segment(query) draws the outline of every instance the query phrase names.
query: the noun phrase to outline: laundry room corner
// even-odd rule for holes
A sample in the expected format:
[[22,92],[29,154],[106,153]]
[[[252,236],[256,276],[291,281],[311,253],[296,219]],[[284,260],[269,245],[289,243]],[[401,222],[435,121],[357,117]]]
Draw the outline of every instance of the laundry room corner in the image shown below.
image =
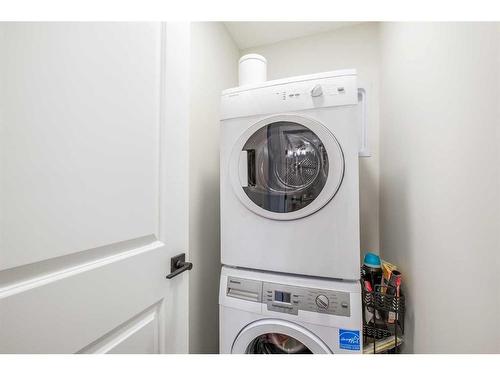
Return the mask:
[[381,91],[381,254],[399,265],[405,277],[408,310],[405,352],[411,353],[500,353],[498,316],[500,305],[498,289],[500,282],[499,266],[500,188],[499,153],[500,135],[498,123],[500,116],[500,30],[497,23],[382,23],[381,35],[382,82]]
[[[280,41],[280,35],[277,31],[271,32],[273,27],[271,22],[267,34],[260,32],[268,38],[247,37],[237,25],[226,23],[235,34],[240,36],[241,55],[257,53],[267,58],[267,79],[271,80],[313,73],[356,67],[360,86],[367,90],[367,103],[368,141],[371,157],[361,157],[359,162],[361,255],[366,251],[378,253],[380,248],[379,239],[379,73],[380,69],[379,46],[379,23],[375,22],[358,23],[354,22],[336,22],[333,30],[330,22],[323,32],[315,32],[310,35],[292,38],[287,37]],[[287,35],[294,32],[294,25],[291,21]],[[266,27],[264,23],[258,26],[261,30]],[[256,41],[265,44],[255,45]]]
[[190,259],[195,266],[190,275],[189,296],[190,306],[189,353],[218,353],[219,322],[218,307],[218,294],[220,271],[220,227],[219,172],[220,92],[227,88],[237,86],[239,50],[221,22],[191,22],[191,68],[189,170],[189,218],[189,243]]

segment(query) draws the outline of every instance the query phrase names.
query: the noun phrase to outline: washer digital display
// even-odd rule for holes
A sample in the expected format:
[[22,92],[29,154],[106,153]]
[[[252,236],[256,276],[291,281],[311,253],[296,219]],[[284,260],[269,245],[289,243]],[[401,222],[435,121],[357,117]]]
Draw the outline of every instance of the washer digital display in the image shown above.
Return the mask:
[[291,303],[291,293],[279,291],[275,291],[274,294],[274,301],[279,302],[287,303]]

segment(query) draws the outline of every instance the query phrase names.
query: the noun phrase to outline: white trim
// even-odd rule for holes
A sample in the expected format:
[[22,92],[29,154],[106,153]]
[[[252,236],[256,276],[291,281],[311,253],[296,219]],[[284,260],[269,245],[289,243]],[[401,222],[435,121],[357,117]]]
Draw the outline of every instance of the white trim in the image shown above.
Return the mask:
[[158,312],[154,311],[149,313],[145,316],[140,319],[136,324],[130,327],[123,332],[118,336],[114,338],[107,343],[102,347],[94,352],[96,354],[105,354],[109,352],[122,343],[127,339],[142,329],[147,325],[152,322],[157,318],[157,313]]
[[[159,323],[160,322],[159,315],[159,304],[155,304],[152,308],[149,308],[138,316],[123,324],[95,342],[89,345],[76,353],[81,354],[107,354],[118,346],[123,343],[129,338],[155,320]],[[161,354],[161,346],[159,334],[160,328],[158,324],[155,336],[155,353],[159,351]]]
[[[160,99],[163,113],[162,117],[160,146],[162,150],[160,164],[160,227],[159,238],[165,242],[169,257],[184,252],[189,260],[189,188],[189,148],[189,128],[190,62],[190,24],[186,22],[168,22],[162,23],[163,35],[161,47],[164,51],[161,68],[163,72],[162,76],[163,94]],[[164,316],[165,327],[160,331],[165,344],[161,348],[161,353],[188,353],[189,346],[189,271],[173,279],[166,281],[166,300],[163,304],[161,312]],[[175,163],[170,162],[175,159]]]
[[76,266],[70,267],[41,276],[33,278],[9,285],[0,289],[0,299],[48,284],[56,281],[83,273],[113,263],[144,253],[158,249],[166,245],[160,241],[155,241],[147,245],[99,259],[80,264]]

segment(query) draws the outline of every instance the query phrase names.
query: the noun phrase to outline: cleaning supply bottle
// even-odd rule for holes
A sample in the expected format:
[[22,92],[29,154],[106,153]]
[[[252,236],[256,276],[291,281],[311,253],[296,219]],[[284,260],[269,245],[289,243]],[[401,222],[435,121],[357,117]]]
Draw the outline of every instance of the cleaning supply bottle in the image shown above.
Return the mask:
[[381,285],[382,279],[382,274],[381,261],[379,256],[373,253],[369,252],[365,254],[362,269],[362,277],[364,281],[369,281],[373,290],[376,291],[376,286]]
[[382,321],[382,316],[380,311],[374,307],[376,292],[379,292],[383,274],[382,270],[380,257],[374,253],[368,252],[364,258],[362,269],[362,276],[364,288],[366,293],[365,295],[368,301],[364,301],[366,305],[365,310],[365,323],[381,328],[385,328],[385,324]]

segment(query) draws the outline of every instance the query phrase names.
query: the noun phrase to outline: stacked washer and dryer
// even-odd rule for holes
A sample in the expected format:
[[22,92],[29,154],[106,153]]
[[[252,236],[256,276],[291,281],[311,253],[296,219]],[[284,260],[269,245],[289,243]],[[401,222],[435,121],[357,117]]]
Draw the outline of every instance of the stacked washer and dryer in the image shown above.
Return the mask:
[[223,91],[221,102],[221,256],[222,268],[220,286],[220,353],[362,353],[362,313],[360,272],[358,153],[364,138],[360,134],[359,90],[355,70],[343,70],[246,85]]

